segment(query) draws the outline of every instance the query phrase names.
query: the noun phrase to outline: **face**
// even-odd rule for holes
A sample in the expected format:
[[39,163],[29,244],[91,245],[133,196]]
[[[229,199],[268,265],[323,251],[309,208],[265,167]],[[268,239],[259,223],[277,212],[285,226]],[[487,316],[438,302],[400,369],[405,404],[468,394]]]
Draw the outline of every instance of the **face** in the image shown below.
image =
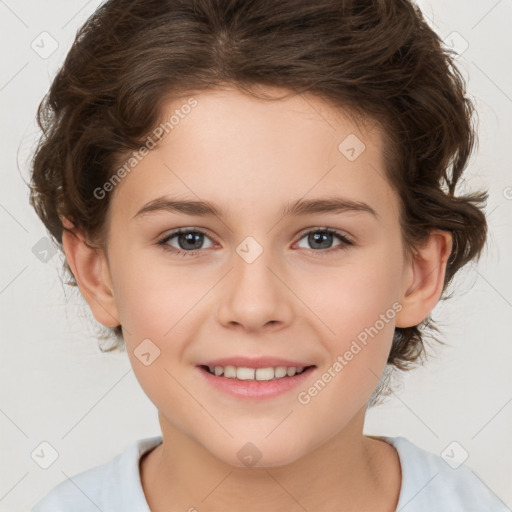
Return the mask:
[[[317,98],[299,95],[273,102],[256,99],[235,90],[213,90],[195,95],[194,108],[183,108],[188,98],[164,105],[166,120],[178,109],[182,114],[167,135],[123,178],[112,193],[108,221],[108,268],[118,317],[134,372],[146,394],[159,410],[162,429],[177,429],[217,458],[231,465],[242,466],[244,453],[260,458],[259,466],[285,465],[313,451],[341,432],[365,406],[384,369],[391,346],[397,311],[406,288],[406,270],[398,216],[398,198],[385,178],[381,133],[376,125],[364,128]],[[237,373],[237,379],[208,374],[206,365]],[[214,214],[204,207],[177,206],[177,202],[199,201],[215,207]],[[284,367],[306,368],[299,375],[277,378]],[[258,381],[269,377],[268,369],[251,373],[251,369],[274,368],[272,381]]]

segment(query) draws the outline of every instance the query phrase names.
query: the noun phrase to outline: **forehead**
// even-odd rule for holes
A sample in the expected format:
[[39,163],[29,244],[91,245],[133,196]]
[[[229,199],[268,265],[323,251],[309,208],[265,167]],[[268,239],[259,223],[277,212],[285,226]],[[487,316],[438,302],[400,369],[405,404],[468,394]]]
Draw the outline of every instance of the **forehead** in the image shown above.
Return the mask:
[[[353,116],[314,95],[293,94],[286,98],[267,100],[251,96],[235,89],[216,89],[177,98],[162,105],[161,115],[164,137],[136,165],[113,191],[118,201],[122,200],[126,215],[134,216],[142,205],[165,194],[196,200],[202,199],[222,206],[223,213],[257,210],[264,207],[273,208],[276,214],[293,199],[341,195],[378,204],[390,195],[390,188],[385,177],[382,132],[378,124],[365,121],[355,122]],[[267,90],[276,97],[282,90]]]

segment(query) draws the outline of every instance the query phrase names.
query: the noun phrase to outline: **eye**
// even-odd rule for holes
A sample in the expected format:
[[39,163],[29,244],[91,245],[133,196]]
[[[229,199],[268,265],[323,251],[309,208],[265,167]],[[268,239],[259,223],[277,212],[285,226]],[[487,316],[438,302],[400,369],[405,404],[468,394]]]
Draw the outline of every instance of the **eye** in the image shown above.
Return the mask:
[[[175,230],[156,243],[165,250],[179,256],[197,256],[201,251],[205,237],[211,240],[207,233],[200,229],[196,228],[188,228]],[[328,228],[314,228],[302,233],[300,240],[306,239],[308,244],[310,244],[314,253],[319,256],[346,249],[355,244],[344,233]],[[332,242],[335,237],[342,242],[332,248]],[[172,244],[171,241],[178,245],[177,247]],[[214,246],[211,243],[207,248]]]
[[[321,253],[317,255],[323,255],[327,252],[330,253],[334,251],[343,250],[347,249],[347,247],[353,245],[353,242],[344,234],[336,230],[325,228],[316,228],[303,233],[300,240],[306,239],[306,243],[311,245],[313,249],[325,249],[321,251],[317,250],[313,252]],[[337,238],[342,242],[336,246],[332,247],[333,238]],[[326,248],[329,251],[325,251]]]
[[[167,235],[157,243],[164,249],[181,256],[193,256],[197,254],[199,249],[203,249],[204,237],[209,238],[205,232],[197,228],[191,228],[187,229],[179,229]],[[175,247],[169,242],[176,238],[177,247]]]

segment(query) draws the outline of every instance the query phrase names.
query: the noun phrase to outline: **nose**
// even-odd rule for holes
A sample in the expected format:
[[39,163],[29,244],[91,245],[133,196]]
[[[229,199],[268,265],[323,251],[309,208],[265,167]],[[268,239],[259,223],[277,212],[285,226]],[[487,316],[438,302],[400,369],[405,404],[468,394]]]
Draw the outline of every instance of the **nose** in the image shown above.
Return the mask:
[[219,306],[217,312],[218,320],[223,326],[249,332],[257,332],[263,330],[279,330],[290,324],[293,316],[293,295],[286,280],[286,275],[279,271],[281,267],[272,260],[269,251],[264,250],[256,260],[249,262],[235,253],[233,257],[233,270],[228,274],[220,292]]

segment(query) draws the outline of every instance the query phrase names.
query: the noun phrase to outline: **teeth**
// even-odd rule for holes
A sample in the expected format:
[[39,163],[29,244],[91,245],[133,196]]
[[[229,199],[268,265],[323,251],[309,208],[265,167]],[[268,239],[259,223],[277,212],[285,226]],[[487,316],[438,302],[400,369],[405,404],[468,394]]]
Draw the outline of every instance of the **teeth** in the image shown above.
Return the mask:
[[237,374],[237,372],[236,367],[227,365],[224,369],[224,377],[231,378],[236,378]]
[[208,366],[209,372],[217,376],[223,376],[227,378],[235,378],[241,380],[250,380],[267,381],[286,377],[290,377],[303,372],[305,367],[275,367],[257,368],[237,367],[229,365],[225,367],[219,366]]
[[297,368],[295,367],[288,367],[287,370],[287,374],[288,376],[292,376],[295,375]]
[[236,369],[236,378],[240,380],[254,380],[255,374],[255,369],[241,367]]
[[275,375],[275,371],[273,368],[269,367],[270,368],[257,368],[255,374],[256,380],[269,380],[273,379]]
[[274,371],[276,379],[277,378],[281,378],[287,375],[287,368],[285,367],[276,367]]

